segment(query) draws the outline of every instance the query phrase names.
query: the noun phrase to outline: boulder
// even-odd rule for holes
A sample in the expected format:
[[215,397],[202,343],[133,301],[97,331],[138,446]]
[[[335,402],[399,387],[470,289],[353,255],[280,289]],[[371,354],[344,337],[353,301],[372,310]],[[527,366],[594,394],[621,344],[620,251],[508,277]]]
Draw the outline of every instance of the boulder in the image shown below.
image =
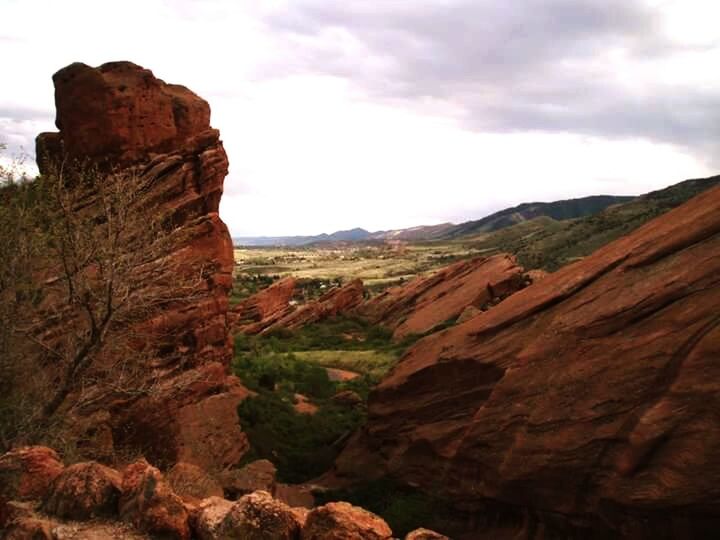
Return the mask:
[[265,459],[261,459],[250,463],[240,469],[232,469],[223,471],[219,475],[219,479],[226,497],[232,500],[236,500],[242,496],[257,491],[263,491],[274,494],[276,486],[276,476],[277,470],[273,463]]
[[442,269],[429,276],[419,276],[406,284],[391,288],[366,302],[357,309],[358,313],[376,324],[381,324],[394,330],[394,339],[400,339],[411,334],[423,334],[444,323],[459,317],[468,306],[474,306],[479,309],[495,304],[526,285],[526,280],[522,273],[522,269],[511,255],[502,254],[491,257],[460,261]]
[[298,518],[288,506],[281,502],[274,499],[267,491],[257,491],[251,494],[245,495],[235,502],[225,517],[219,529],[218,540],[229,540],[240,538],[247,540],[295,540],[300,530]]
[[531,529],[541,527],[553,534],[585,536],[590,533],[636,538],[677,537],[706,538],[720,530],[720,374],[720,212],[720,189],[715,187],[583,259],[552,273],[469,321],[419,341],[370,394],[367,426],[355,435],[336,462],[336,474],[352,478],[388,475],[442,497],[450,504],[476,513],[495,507],[496,513],[532,516]]
[[410,532],[406,535],[405,540],[450,540],[449,537],[427,529],[421,528]]
[[356,539],[371,540],[388,540],[392,538],[392,531],[385,521],[377,515],[345,502],[334,502],[311,510],[307,516],[306,522],[302,530],[301,540],[352,540]]
[[215,540],[219,538],[220,528],[225,518],[233,507],[233,502],[227,500],[220,497],[209,497],[201,502],[198,508],[196,517],[193,520],[193,529],[195,533],[200,540]]
[[56,452],[50,448],[39,446],[31,446],[12,450],[0,456],[0,498],[15,500],[42,499],[46,496],[53,482],[62,471],[64,466]]
[[191,464],[182,462],[176,464],[167,474],[167,481],[174,492],[182,498],[195,499],[205,499],[209,497],[223,497],[223,487],[206,472],[198,466]]
[[122,480],[122,496],[120,500],[119,513],[121,519],[130,523],[136,527],[158,537],[180,540],[186,540],[190,539],[189,515],[179,496],[174,493],[158,469],[150,465],[144,460],[140,460],[124,468]]
[[122,479],[121,475],[115,470],[95,462],[84,462],[69,466],[57,477],[43,505],[43,509],[48,513],[64,519],[87,520],[102,516],[108,517],[116,515],[121,491]]

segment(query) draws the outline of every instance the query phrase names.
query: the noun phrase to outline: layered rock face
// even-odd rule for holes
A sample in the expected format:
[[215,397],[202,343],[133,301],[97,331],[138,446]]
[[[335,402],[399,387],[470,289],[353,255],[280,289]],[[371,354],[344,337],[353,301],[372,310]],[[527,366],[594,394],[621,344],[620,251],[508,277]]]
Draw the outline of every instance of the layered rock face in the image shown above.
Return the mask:
[[295,291],[297,280],[292,277],[286,277],[273,284],[232,307],[229,314],[233,331],[238,331],[249,334],[257,334],[274,323],[290,313],[292,309],[290,302]]
[[303,305],[281,317],[264,328],[261,333],[265,333],[280,329],[286,329],[295,330],[327,318],[352,311],[362,303],[364,298],[364,287],[361,280],[357,279],[345,285],[332,289],[316,300]]
[[[81,439],[86,431],[101,435],[103,449],[89,448],[90,455],[106,456],[124,445],[143,452],[156,463],[169,464],[182,460],[208,468],[228,466],[240,460],[248,444],[238,425],[236,406],[248,394],[236,378],[226,376],[232,350],[227,317],[228,294],[232,284],[233,255],[230,234],[217,213],[229,164],[217,130],[211,128],[209,104],[185,87],[167,84],[153,76],[152,72],[129,62],[113,62],[94,68],[76,62],[54,74],[58,133],[42,133],[37,140],[38,162],[42,172],[59,160],[89,162],[109,171],[131,171],[142,178],[148,188],[139,198],[134,211],[144,213],[149,224],[162,217],[172,223],[171,245],[144,269],[142,274],[154,276],[146,288],[149,296],[162,287],[165,300],[160,310],[149,312],[145,321],[133,322],[133,334],[149,335],[150,351],[145,351],[141,373],[151,391],[122,394],[98,375],[95,387],[86,388],[83,406],[75,409],[72,394],[67,400],[65,414],[72,414]],[[48,321],[48,335],[62,330],[62,321]],[[91,209],[100,203],[90,195],[83,201]],[[198,280],[180,285],[183,276],[203,276]],[[113,365],[114,358],[103,358],[107,365]],[[128,252],[136,248],[127,244]]]
[[444,322],[457,317],[469,306],[481,309],[498,302],[526,285],[526,279],[522,273],[522,269],[511,256],[503,254],[490,257],[458,262],[439,271],[428,277],[419,277],[405,285],[392,288],[362,305],[358,312],[375,323],[387,326],[394,330],[394,337],[399,339],[409,334],[421,334]]
[[514,516],[527,537],[557,529],[565,536],[620,536],[634,538],[709,538],[720,529],[720,219],[720,188],[701,195],[581,261],[561,269],[462,324],[430,336],[417,343],[370,396],[368,427],[356,435],[337,462],[337,474],[357,478],[390,474],[430,492],[439,493],[480,517],[506,512]]

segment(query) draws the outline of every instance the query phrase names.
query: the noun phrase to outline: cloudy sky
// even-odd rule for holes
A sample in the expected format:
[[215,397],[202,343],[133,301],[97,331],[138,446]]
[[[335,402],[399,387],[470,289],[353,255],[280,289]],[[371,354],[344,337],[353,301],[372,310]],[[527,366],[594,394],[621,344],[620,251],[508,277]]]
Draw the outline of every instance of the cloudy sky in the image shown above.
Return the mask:
[[0,55],[4,66],[0,92],[0,139],[10,146],[6,154],[32,153],[36,133],[54,128],[52,73],[75,60],[95,65],[114,60],[129,60],[151,69],[160,79],[186,85],[211,103],[213,126],[220,129],[231,163],[221,210],[234,235],[314,234],[359,226],[373,230],[473,219],[507,206],[532,200],[551,200],[595,194],[639,194],[683,179],[720,173],[720,2],[713,0],[151,0],[112,2],[62,0],[0,0]]

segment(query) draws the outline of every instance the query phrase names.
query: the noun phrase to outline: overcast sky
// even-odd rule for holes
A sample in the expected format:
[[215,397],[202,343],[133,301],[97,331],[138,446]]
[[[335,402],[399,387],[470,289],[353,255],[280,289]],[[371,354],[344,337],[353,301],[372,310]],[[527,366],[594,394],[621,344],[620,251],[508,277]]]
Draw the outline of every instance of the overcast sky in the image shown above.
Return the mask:
[[161,79],[187,86],[211,103],[213,126],[219,128],[231,162],[220,213],[234,236],[311,234],[355,227],[377,230],[473,219],[521,202],[603,194],[639,194],[683,179],[720,173],[720,2],[713,0],[131,0],[116,2],[62,0],[0,0],[0,56],[4,65],[0,88],[0,137],[15,154],[22,148],[32,154],[36,133],[54,129],[52,73],[76,60],[95,66],[111,60],[129,60],[150,69]]

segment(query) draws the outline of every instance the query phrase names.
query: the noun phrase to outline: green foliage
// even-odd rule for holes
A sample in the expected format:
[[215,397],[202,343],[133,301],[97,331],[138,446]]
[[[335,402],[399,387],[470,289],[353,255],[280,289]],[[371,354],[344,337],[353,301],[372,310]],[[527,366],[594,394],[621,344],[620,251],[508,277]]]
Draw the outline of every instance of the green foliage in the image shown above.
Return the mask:
[[[250,440],[252,450],[246,459],[268,458],[277,466],[279,479],[289,482],[307,481],[329,469],[346,439],[365,421],[364,407],[352,408],[335,404],[330,398],[342,390],[352,390],[366,400],[370,390],[397,360],[405,345],[393,343],[390,331],[355,318],[338,317],[294,331],[280,330],[268,336],[251,336],[240,334],[235,337],[235,357],[233,368],[245,385],[259,394],[246,400],[238,408],[241,423]],[[314,415],[297,413],[293,407],[295,393],[306,395],[319,409]],[[334,367],[361,373],[360,377],[347,381],[330,381],[325,367]]]
[[303,482],[319,475],[329,469],[341,448],[341,444],[360,424],[364,418],[364,413],[360,410],[341,407],[328,402],[321,402],[318,412],[312,415],[297,413],[291,405],[290,398],[279,393],[263,390],[257,396],[243,401],[237,409],[243,428],[250,440],[252,449],[246,460],[264,458],[272,460],[278,469],[278,478],[285,482]]
[[390,526],[395,536],[403,536],[415,529],[422,527],[428,528],[439,532],[447,530],[451,510],[445,502],[437,497],[433,497],[418,490],[400,484],[388,478],[384,478],[355,486],[349,489],[331,490],[318,495],[318,504],[324,504],[335,501],[346,501],[380,515]]

